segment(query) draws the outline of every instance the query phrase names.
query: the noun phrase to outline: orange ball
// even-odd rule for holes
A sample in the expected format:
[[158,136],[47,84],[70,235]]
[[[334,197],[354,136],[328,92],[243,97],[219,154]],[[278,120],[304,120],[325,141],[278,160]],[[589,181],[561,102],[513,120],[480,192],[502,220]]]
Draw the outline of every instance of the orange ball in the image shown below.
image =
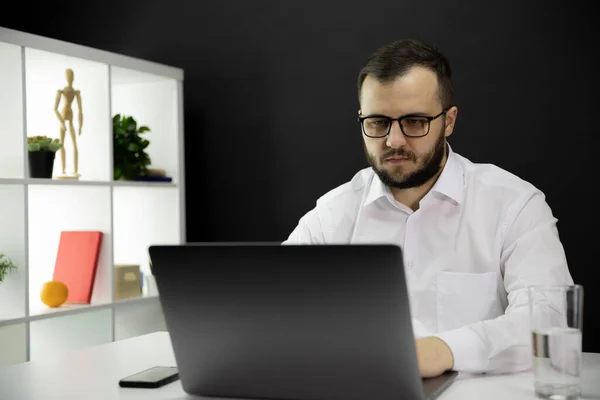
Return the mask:
[[42,287],[40,297],[42,302],[46,305],[50,307],[57,307],[63,304],[67,300],[68,296],[68,290],[67,286],[63,283],[59,281],[47,281]]

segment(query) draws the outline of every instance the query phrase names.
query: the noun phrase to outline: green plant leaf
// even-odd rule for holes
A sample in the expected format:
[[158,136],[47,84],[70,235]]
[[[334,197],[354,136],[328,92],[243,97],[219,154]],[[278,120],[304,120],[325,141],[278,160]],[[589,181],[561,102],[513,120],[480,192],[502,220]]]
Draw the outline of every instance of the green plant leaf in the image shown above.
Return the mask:
[[54,139],[46,136],[32,136],[27,138],[28,147],[28,151],[49,151],[54,152],[61,148],[62,146],[58,139]]
[[5,255],[0,253],[0,282],[2,282],[10,271],[18,269],[17,268],[17,267],[9,257]]
[[140,134],[151,130],[146,126],[138,126],[137,121],[131,116],[127,116],[118,114],[113,117],[113,175],[114,179],[121,179],[132,180],[139,176],[148,175],[148,165],[150,165],[150,158],[145,150],[151,142],[141,138]]

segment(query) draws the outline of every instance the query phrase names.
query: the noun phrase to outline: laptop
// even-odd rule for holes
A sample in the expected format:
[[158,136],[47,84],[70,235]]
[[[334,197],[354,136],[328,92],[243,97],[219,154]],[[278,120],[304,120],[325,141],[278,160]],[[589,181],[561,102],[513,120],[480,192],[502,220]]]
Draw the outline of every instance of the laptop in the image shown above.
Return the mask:
[[398,246],[382,244],[341,245],[282,245],[278,243],[191,243],[180,245],[156,245],[149,248],[150,258],[183,389],[187,394],[208,398],[286,400],[395,400],[403,399],[432,400],[438,397],[458,375],[454,371],[432,379],[422,379],[419,373],[401,250]]

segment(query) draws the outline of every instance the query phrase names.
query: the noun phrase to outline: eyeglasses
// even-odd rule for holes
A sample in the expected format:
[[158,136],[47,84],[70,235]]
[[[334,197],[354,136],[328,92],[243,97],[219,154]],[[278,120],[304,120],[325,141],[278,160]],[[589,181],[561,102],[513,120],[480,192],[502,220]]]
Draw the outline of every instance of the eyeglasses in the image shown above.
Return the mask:
[[425,137],[429,132],[431,122],[446,113],[448,109],[444,109],[442,112],[435,116],[431,116],[411,114],[394,119],[386,116],[377,115],[359,116],[358,119],[361,125],[363,134],[372,138],[382,138],[387,136],[390,132],[393,121],[398,121],[403,134],[408,137]]

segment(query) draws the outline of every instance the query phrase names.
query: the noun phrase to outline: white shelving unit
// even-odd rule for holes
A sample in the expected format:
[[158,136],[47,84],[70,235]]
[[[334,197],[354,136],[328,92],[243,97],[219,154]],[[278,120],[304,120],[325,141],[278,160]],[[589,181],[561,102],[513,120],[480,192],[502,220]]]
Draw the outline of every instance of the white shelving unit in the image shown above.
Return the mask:
[[[183,138],[183,71],[177,68],[53,39],[0,27],[0,170],[0,253],[7,255],[19,267],[0,283],[0,367],[28,361],[51,358],[68,351],[166,329],[157,293],[146,292],[135,299],[116,300],[114,285],[114,265],[119,264],[139,264],[144,274],[150,275],[147,249],[151,244],[176,244],[185,242],[185,226]],[[60,125],[54,113],[56,91],[66,85],[65,71],[68,67],[74,71],[73,87],[81,91],[83,118],[82,135],[77,137],[80,180],[36,179],[29,178],[26,137],[42,135],[58,138]],[[104,234],[90,305],[63,305],[56,308],[48,308],[39,300],[42,284],[52,279],[60,235],[62,230],[101,230]],[[172,182],[113,181],[112,117],[117,113],[135,117],[139,125],[150,127],[146,136],[151,142],[147,149],[152,161],[151,167],[165,169]],[[72,147],[68,132],[65,141],[67,168],[72,166]],[[60,158],[57,152],[53,171],[60,172]],[[77,128],[77,104],[73,102],[74,123]]]

